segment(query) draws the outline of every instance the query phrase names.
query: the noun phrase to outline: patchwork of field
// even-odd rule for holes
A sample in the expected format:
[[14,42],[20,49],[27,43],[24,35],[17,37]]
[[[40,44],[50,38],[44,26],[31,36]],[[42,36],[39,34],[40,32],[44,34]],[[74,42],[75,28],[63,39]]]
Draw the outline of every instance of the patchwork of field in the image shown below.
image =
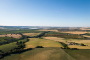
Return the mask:
[[35,48],[37,46],[50,47],[62,47],[62,45],[58,42],[53,41],[44,39],[36,38],[30,38],[30,42],[29,40],[26,44],[25,42],[26,46],[26,48]]
[[23,37],[19,34],[2,34],[4,35],[0,35],[0,37],[11,37],[15,38],[19,38]]
[[43,29],[45,30],[37,30],[40,31],[49,31],[58,32],[58,30],[49,30],[45,29],[47,30]]
[[31,37],[36,36],[42,33],[23,33],[23,35],[30,36]]
[[66,44],[70,43],[68,42],[73,42],[81,44],[82,43],[86,45],[87,45],[89,46],[85,46],[73,45],[67,45],[71,48],[75,48],[82,49],[90,49],[90,40],[85,40],[73,39],[67,39],[55,37],[44,37],[42,38],[47,39],[60,42],[64,42]]
[[46,48],[36,48],[32,50],[24,52],[25,53],[17,54],[12,54],[9,56],[4,57],[6,58],[0,59],[3,60],[76,60],[74,58],[69,55],[63,50],[61,48],[55,47],[50,47],[52,48],[48,47]]
[[89,32],[77,31],[68,31],[66,32],[62,32],[60,33],[65,33],[76,34],[84,34]]

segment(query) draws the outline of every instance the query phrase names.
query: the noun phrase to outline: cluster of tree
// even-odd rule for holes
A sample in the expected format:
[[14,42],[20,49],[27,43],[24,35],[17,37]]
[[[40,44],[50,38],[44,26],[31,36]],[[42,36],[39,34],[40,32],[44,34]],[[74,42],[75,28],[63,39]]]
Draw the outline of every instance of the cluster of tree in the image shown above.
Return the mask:
[[36,48],[45,48],[42,46],[36,46]]
[[82,43],[79,45],[83,46],[87,46]]
[[61,43],[64,48],[62,49],[70,49],[67,44],[66,44],[62,42],[58,42]]

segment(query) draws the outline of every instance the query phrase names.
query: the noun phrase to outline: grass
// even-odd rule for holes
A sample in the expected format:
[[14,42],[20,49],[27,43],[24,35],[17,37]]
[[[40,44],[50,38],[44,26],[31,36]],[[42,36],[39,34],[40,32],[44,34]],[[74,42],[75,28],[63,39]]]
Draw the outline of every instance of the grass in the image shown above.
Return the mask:
[[4,51],[2,52],[7,52],[16,47],[17,47],[16,42],[12,43],[11,43],[3,45],[0,46],[0,50]]
[[30,36],[31,37],[39,35],[41,33],[23,33],[23,35]]
[[0,37],[0,42],[3,41],[14,39],[15,39],[17,38],[5,37]]
[[11,54],[11,55],[6,57],[0,60],[76,60],[74,58],[69,55],[64,51],[60,48],[56,47],[48,47],[46,48],[36,48],[32,50],[24,52],[25,53],[17,54]]
[[66,53],[67,53],[71,56],[77,60],[90,60],[90,49],[85,49],[75,50],[71,50],[65,49]]
[[[16,46],[16,42],[12,42],[14,43],[11,43],[3,45],[0,46],[0,50],[1,50],[6,53],[7,52],[8,52],[12,49],[18,46],[17,44]],[[27,40],[25,39],[17,41],[19,42],[22,41],[23,42]]]
[[62,45],[61,44],[57,42],[44,39],[36,38],[30,38],[30,41],[26,43],[26,48],[35,48],[37,46],[50,47],[62,47]]

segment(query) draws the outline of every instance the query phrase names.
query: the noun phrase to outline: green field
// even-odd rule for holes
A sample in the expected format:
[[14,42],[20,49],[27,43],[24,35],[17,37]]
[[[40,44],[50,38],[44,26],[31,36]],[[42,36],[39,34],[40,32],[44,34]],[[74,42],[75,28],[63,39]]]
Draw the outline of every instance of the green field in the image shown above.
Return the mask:
[[65,52],[67,53],[71,56],[77,60],[90,60],[90,49],[84,49],[76,50],[72,50],[66,49]]
[[6,58],[0,59],[3,60],[76,60],[74,58],[69,55],[63,50],[61,48],[55,47],[50,47],[52,48],[48,47],[46,48],[36,48],[32,50],[24,52],[25,53],[17,54],[12,54],[9,56],[4,57]]
[[11,43],[3,45],[0,46],[0,50],[1,50],[5,53],[16,47],[17,47],[16,42],[12,43]]
[[[12,42],[14,43],[11,43],[3,45],[0,46],[0,50],[4,52],[5,53],[11,50],[12,49],[13,49],[19,45],[16,45],[16,42]],[[21,39],[23,40],[19,40],[18,42],[22,41],[23,42],[27,41],[25,40],[27,39]]]
[[35,38],[30,38],[30,41],[26,43],[26,48],[35,48],[37,46],[50,47],[62,47],[62,45],[58,42],[53,41],[45,39]]

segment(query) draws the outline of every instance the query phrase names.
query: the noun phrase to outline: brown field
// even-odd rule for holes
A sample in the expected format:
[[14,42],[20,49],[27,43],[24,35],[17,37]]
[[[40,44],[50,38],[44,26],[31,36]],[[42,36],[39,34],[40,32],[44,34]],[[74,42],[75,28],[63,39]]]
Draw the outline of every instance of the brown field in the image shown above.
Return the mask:
[[47,31],[58,32],[58,30],[38,30],[41,31]]
[[66,32],[62,32],[60,33],[65,33],[76,34],[83,34],[88,33],[88,32],[76,31],[68,31]]
[[42,38],[47,39],[60,42],[64,42],[66,44],[70,43],[68,42],[73,42],[81,44],[82,43],[86,45],[87,45],[89,46],[85,46],[73,45],[69,45],[70,48],[74,48],[83,49],[90,49],[90,40],[84,40],[72,39],[67,39],[55,37],[44,37]]
[[9,37],[18,38],[23,37],[19,34],[8,34],[6,35],[5,33],[4,35],[0,35],[0,37],[7,37],[5,36]]
[[90,36],[84,35],[82,36],[90,38]]
[[90,49],[90,46],[85,46],[73,45],[68,45],[68,47],[73,48],[84,49]]
[[32,37],[35,36],[39,35],[41,33],[23,33],[23,35],[30,36]]
[[86,29],[89,28],[90,28],[90,27],[83,27],[79,29],[84,30],[90,30],[90,29]]

